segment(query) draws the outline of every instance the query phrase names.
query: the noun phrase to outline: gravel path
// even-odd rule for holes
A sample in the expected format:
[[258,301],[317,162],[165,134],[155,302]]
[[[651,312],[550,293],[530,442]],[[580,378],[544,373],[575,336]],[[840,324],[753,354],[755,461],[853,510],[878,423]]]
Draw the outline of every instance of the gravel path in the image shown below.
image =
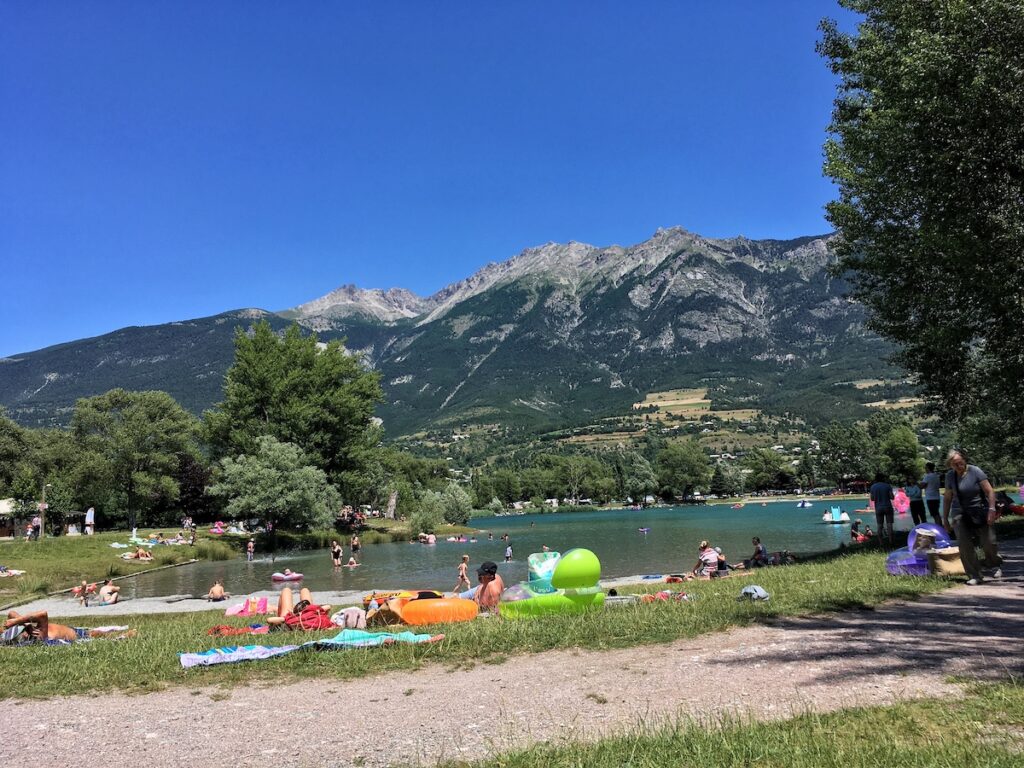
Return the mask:
[[[135,696],[109,695],[13,702],[5,707],[3,753],[21,763],[36,755],[45,738],[46,763],[55,767],[88,764],[140,763],[150,768],[201,766],[219,763],[241,766],[380,766],[452,759],[471,759],[534,742],[598,737],[611,731],[670,720],[685,715],[704,717],[733,713],[763,719],[782,718],[810,710],[827,711],[849,706],[885,704],[911,697],[959,694],[948,678],[956,674],[995,679],[1024,672],[1024,656],[1005,652],[1024,637],[1024,546],[1007,547],[1006,579],[974,588],[958,587],[913,603],[893,603],[874,610],[789,620],[669,644],[612,651],[556,651],[513,658],[502,664],[453,669],[434,664],[416,672],[392,673],[354,681],[316,680],[272,687],[254,686],[225,690],[201,686],[202,672],[195,674],[196,687]],[[718,689],[713,699],[700,693],[710,678]]]

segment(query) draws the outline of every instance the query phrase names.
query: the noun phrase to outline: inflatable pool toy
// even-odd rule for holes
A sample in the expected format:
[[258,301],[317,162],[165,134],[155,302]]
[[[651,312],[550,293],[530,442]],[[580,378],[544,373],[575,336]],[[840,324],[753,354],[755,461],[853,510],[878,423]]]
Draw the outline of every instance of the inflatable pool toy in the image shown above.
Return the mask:
[[436,623],[450,623],[468,621],[476,618],[479,609],[477,603],[470,599],[452,598],[416,599],[407,601],[400,611],[402,622],[409,625],[417,626]]
[[732,509],[739,509],[744,507],[745,505],[742,503],[736,503],[732,505],[731,506]]
[[886,569],[888,573],[895,575],[906,575],[921,576],[930,574],[929,551],[936,549],[946,549],[952,545],[947,531],[940,526],[929,523],[923,523],[914,527],[908,536],[908,545],[891,553],[886,560]]
[[850,523],[850,516],[838,506],[832,506],[829,511],[823,514],[822,518],[823,522],[833,524],[843,524]]
[[907,548],[901,548],[891,553],[886,559],[886,569],[889,574],[898,575],[926,576],[930,574],[930,568],[927,554],[927,550],[920,550],[912,551]]
[[909,511],[910,505],[910,499],[901,487],[894,495],[893,500],[893,506],[899,515],[904,515]]
[[554,552],[534,553],[528,559],[530,579],[506,589],[502,596],[499,611],[500,615],[507,618],[516,619],[556,613],[580,613],[600,607],[604,604],[605,594],[598,585],[600,574],[600,561],[592,551],[585,549],[571,549],[563,555]]
[[439,592],[428,590],[422,591],[407,591],[392,593],[372,593],[364,598],[364,602],[368,607],[366,618],[367,623],[371,625],[381,625],[404,624],[416,626],[437,623],[452,623],[472,620],[477,616],[479,609],[477,603],[472,600],[455,597],[445,597]]
[[812,502],[808,500],[804,499],[797,502],[797,508],[808,508],[812,506]]
[[276,572],[271,575],[271,580],[277,582],[281,582],[298,581],[303,579],[303,574],[301,573],[294,572],[287,574]]
[[85,595],[94,594],[98,591],[98,583],[92,583],[84,586],[78,586],[71,589],[71,594],[76,597],[79,597],[83,595],[83,589]]
[[925,550],[933,548],[942,549],[952,546],[952,542],[947,531],[941,526],[931,523],[922,523],[914,527],[908,535],[907,548],[912,551],[917,550]]

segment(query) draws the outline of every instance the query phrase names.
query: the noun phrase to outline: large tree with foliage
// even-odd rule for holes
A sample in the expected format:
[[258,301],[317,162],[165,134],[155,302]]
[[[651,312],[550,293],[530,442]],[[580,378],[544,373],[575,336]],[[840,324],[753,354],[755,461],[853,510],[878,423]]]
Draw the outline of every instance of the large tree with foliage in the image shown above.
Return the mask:
[[267,520],[278,526],[314,529],[330,527],[341,504],[340,496],[329,483],[325,473],[310,463],[297,446],[280,442],[269,436],[258,437],[253,454],[223,458],[221,477],[208,491],[227,500],[226,512],[233,518]]
[[746,476],[746,484],[749,489],[757,491],[772,489],[787,489],[792,487],[794,482],[794,473],[785,456],[776,451],[769,448],[758,448],[748,451],[742,462],[744,468],[750,471]]
[[880,448],[881,468],[895,484],[903,484],[910,481],[916,481],[922,476],[924,468],[924,461],[921,457],[921,449],[915,433],[907,426],[899,426],[892,430],[882,441]]
[[157,391],[135,392],[116,389],[99,396],[80,399],[76,404],[71,426],[73,435],[83,450],[95,460],[106,465],[106,469],[96,468],[99,473],[108,472],[113,484],[127,510],[129,527],[137,524],[136,511],[142,511],[144,524],[147,520],[146,515],[161,505],[176,501],[179,495],[178,472],[184,455],[197,455],[198,422],[166,393]]
[[687,440],[669,444],[659,452],[656,462],[658,477],[662,487],[662,494],[667,497],[676,496],[687,496],[709,480],[711,472],[707,455],[696,440]]
[[819,48],[840,80],[826,150],[825,172],[838,184],[839,198],[828,205],[828,217],[838,231],[839,269],[852,281],[854,296],[868,307],[870,326],[899,345],[898,361],[915,374],[930,402],[944,416],[960,423],[995,414],[987,429],[976,431],[1005,452],[1020,454],[1024,441],[1024,226],[1024,6],[1018,0],[840,0],[841,5],[864,16],[853,35],[826,20]]
[[819,475],[843,487],[848,481],[869,479],[876,467],[875,450],[871,440],[865,429],[857,425],[848,427],[834,421],[820,433]]
[[338,340],[322,346],[314,334],[306,335],[294,324],[280,338],[267,322],[259,322],[248,332],[238,329],[235,339],[235,360],[226,377],[224,401],[204,416],[210,443],[216,457],[253,454],[260,438],[266,435],[299,446],[309,462],[325,471],[329,479],[351,500],[368,500],[378,489],[368,486],[369,468],[378,459],[381,430],[374,421],[374,409],[382,397],[378,374],[364,369],[358,357],[348,354]]

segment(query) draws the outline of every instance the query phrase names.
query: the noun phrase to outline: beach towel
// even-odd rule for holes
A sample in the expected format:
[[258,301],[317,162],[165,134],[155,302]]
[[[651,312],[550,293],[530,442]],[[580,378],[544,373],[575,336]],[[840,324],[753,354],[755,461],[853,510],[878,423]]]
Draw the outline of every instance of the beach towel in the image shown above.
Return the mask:
[[349,648],[374,647],[394,643],[406,643],[417,644],[435,642],[443,639],[444,635],[417,634],[407,631],[398,633],[382,632],[367,632],[359,630],[345,629],[332,638],[312,641],[299,645],[289,645],[273,647],[255,645],[243,646],[232,646],[195,653],[179,653],[179,659],[182,667],[188,669],[197,666],[207,666],[251,660],[260,660],[282,655],[301,649],[316,650],[327,650]]
[[253,634],[267,634],[269,630],[269,626],[264,624],[254,624],[244,627],[235,627],[228,625],[217,625],[209,629],[207,634],[211,636],[231,636]]

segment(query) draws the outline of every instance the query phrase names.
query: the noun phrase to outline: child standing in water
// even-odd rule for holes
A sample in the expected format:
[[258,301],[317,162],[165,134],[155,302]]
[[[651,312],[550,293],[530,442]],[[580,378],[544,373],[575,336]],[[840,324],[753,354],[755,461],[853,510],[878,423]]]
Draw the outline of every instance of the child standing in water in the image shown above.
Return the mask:
[[468,564],[470,558],[468,554],[463,554],[462,560],[458,566],[458,581],[456,586],[453,591],[457,596],[466,589],[470,589],[472,586],[468,578]]
[[254,539],[250,539],[247,545],[247,561],[251,562],[254,558],[255,547],[255,543]]

